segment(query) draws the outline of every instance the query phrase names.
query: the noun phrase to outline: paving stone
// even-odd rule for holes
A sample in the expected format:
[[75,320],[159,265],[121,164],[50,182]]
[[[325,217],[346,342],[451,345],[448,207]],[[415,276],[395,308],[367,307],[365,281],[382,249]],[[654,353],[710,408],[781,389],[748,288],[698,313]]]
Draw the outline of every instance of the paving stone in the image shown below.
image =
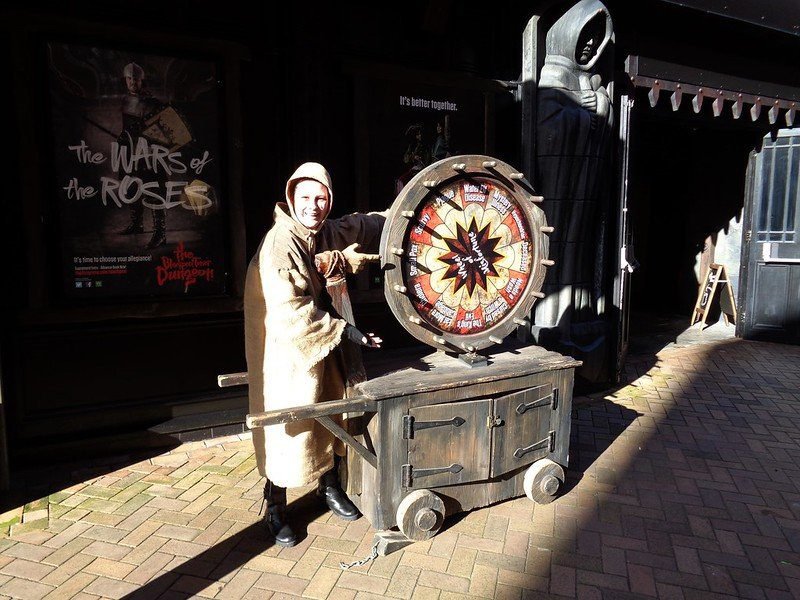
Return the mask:
[[37,600],[43,598],[53,591],[53,587],[33,581],[17,578],[13,578],[0,586],[0,593],[13,598],[21,598],[27,600]]
[[484,565],[476,564],[470,577],[469,594],[481,597],[489,598],[493,598],[495,593],[498,571],[496,568]]
[[103,577],[97,577],[93,582],[86,586],[85,591],[91,594],[96,594],[99,596],[115,599],[120,599],[136,590],[136,586],[129,583]]
[[41,562],[54,552],[54,550],[45,546],[38,546],[31,543],[20,542],[2,552],[4,557],[25,559],[26,560],[36,562]]
[[55,568],[51,566],[22,559],[16,559],[0,568],[0,573],[11,576],[15,578],[20,578],[33,581],[39,581]]
[[[83,574],[83,569],[88,565],[94,561],[96,557],[78,553],[73,556],[56,568],[40,581],[43,583],[60,587],[63,583],[72,579],[78,575]],[[94,579],[93,575],[90,579]]]
[[[242,568],[231,578],[217,594],[216,597],[222,600],[239,600],[252,588],[261,575],[258,571]],[[308,588],[306,588],[305,595],[309,597],[319,597],[317,596],[308,596]],[[265,590],[257,590],[263,595]]]
[[193,596],[197,596],[203,598],[213,598],[221,591],[224,586],[223,582],[187,575],[183,575],[171,585],[171,590],[188,593]]
[[81,533],[82,537],[116,544],[118,542],[128,533],[124,530],[116,529],[116,528],[99,525],[97,525]]
[[46,600],[62,600],[66,598],[73,598],[83,590],[96,579],[95,575],[80,572],[73,575],[57,585],[58,586],[43,598]]
[[96,511],[92,512],[89,512],[79,520],[85,522],[92,523],[96,525],[111,527],[115,528],[119,523],[125,519],[125,515],[115,514],[111,514]]
[[264,573],[259,578],[254,585],[254,587],[268,590],[276,592],[287,592],[296,595],[302,595],[309,582],[306,580],[280,575],[268,573]]
[[137,512],[140,508],[148,504],[154,500],[154,497],[143,494],[137,494],[118,506],[114,513],[118,515],[130,516]]
[[202,530],[168,524],[164,524],[156,530],[153,535],[190,542],[194,540],[201,532]]
[[82,550],[84,554],[116,560],[122,560],[131,552],[131,548],[125,546],[121,546],[106,542],[100,541],[95,541]]
[[98,557],[83,569],[84,572],[114,579],[124,579],[135,567],[129,564],[118,561],[106,559],[107,558]]
[[418,584],[421,585],[446,591],[463,594],[469,591],[470,585],[470,579],[426,570],[422,570],[418,579]]
[[338,586],[379,595],[383,595],[388,587],[389,581],[386,579],[375,577],[371,577],[366,574],[349,571],[345,571],[341,573],[338,582]]
[[[285,554],[281,553],[281,559],[288,563],[289,567],[289,571],[287,572],[290,576],[295,577],[312,580],[327,557],[327,553],[313,548],[308,548],[299,560],[295,562],[284,558]],[[269,559],[272,561],[279,559]]]

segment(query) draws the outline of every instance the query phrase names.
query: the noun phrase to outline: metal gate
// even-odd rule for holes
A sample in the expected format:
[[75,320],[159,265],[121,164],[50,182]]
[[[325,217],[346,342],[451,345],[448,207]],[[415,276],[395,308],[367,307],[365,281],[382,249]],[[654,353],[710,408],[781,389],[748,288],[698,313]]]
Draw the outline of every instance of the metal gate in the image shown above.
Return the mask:
[[798,231],[800,207],[800,128],[780,130],[776,137],[766,136],[761,151],[752,155],[748,171],[748,191],[752,199],[748,204],[750,209],[746,216],[746,227],[742,258],[743,272],[739,303],[744,309],[737,327],[737,334],[745,338],[800,343],[800,235]]

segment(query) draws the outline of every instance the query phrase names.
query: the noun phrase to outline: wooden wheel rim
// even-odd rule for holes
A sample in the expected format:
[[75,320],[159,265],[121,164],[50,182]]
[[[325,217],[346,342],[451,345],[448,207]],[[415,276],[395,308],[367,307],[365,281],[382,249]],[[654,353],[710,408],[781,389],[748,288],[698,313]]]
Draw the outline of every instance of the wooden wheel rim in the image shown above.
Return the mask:
[[[545,214],[538,205],[542,198],[535,195],[532,186],[509,165],[495,158],[479,155],[466,155],[444,159],[423,169],[409,182],[394,202],[383,232],[380,249],[385,276],[384,280],[385,294],[391,310],[403,327],[417,339],[438,349],[460,352],[479,350],[501,340],[517,327],[515,320],[527,319],[543,285],[547,266],[548,241]],[[406,275],[409,271],[408,244],[413,229],[420,227],[419,210],[431,204],[431,199],[440,191],[471,181],[486,182],[508,191],[513,204],[512,215],[517,210],[530,238],[530,268],[525,285],[514,302],[495,324],[487,325],[473,333],[455,333],[438,326],[418,310],[419,303],[408,288]],[[497,298],[502,294],[495,290]]]

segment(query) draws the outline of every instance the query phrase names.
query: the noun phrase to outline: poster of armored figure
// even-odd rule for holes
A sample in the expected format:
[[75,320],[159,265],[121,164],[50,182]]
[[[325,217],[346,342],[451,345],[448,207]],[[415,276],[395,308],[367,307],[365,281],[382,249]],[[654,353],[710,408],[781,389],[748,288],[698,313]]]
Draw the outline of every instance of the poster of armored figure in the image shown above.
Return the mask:
[[62,290],[68,299],[82,299],[208,296],[225,293],[226,251],[222,180],[220,82],[217,63],[101,47],[51,42],[46,45],[55,175],[54,181]]

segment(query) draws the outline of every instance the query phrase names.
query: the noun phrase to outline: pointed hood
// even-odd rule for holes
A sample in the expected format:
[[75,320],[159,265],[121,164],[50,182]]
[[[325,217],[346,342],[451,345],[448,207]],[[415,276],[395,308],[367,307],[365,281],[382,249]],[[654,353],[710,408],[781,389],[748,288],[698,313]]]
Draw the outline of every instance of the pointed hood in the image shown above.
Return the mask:
[[[553,24],[546,36],[546,63],[552,63],[577,71],[591,71],[608,45],[614,39],[612,19],[609,12],[603,3],[598,0],[581,0],[572,7]],[[597,27],[602,33],[602,38],[596,42],[594,55],[584,64],[579,63],[581,48],[579,48],[583,32],[590,27]]]
[[299,166],[287,182],[285,194],[290,213],[293,219],[299,224],[294,208],[293,196],[295,187],[300,180],[310,179],[319,182],[327,188],[329,197],[328,207],[328,211],[324,219],[329,215],[333,204],[333,194],[332,183],[330,175],[323,165],[315,162],[306,162]]

